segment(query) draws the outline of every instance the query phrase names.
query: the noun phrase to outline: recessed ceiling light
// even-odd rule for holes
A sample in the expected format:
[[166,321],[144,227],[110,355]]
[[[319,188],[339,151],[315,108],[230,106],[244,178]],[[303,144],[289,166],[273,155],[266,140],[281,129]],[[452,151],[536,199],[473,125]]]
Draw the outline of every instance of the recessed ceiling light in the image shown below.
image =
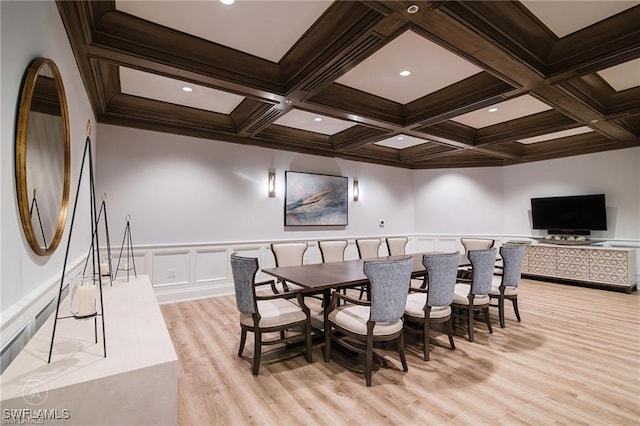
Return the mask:
[[396,140],[401,140],[405,139],[401,136],[396,138],[398,139]]
[[488,108],[488,112],[493,113],[493,112],[497,112],[498,110],[498,108],[494,107],[489,109]]
[[408,70],[404,70],[400,72],[400,75],[404,77],[409,76],[411,73],[412,72]]
[[313,119],[317,122],[323,121],[322,120],[322,118],[320,117],[316,117]]
[[193,90],[192,88],[187,86],[183,86],[182,89],[185,92],[192,92]]
[[419,8],[418,6],[414,4],[415,5],[411,5],[407,8],[407,12],[411,14],[416,14],[414,13],[418,12]]
[[236,1],[234,0],[220,0],[220,2],[226,5],[231,5]]

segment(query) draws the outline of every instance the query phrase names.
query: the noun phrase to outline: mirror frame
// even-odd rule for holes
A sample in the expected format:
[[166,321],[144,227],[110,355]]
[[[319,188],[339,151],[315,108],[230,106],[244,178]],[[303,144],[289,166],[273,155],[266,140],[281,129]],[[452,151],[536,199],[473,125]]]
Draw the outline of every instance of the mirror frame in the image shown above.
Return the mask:
[[[16,133],[15,163],[16,185],[19,212],[23,230],[30,247],[37,255],[44,256],[52,254],[58,246],[61,240],[65,225],[68,207],[70,180],[70,141],[69,114],[65,92],[61,75],[56,65],[51,59],[43,58],[36,58],[31,62],[26,71],[22,87]],[[60,105],[62,124],[62,140],[64,152],[63,189],[61,205],[59,206],[57,224],[54,235],[49,247],[40,247],[32,225],[29,203],[29,197],[27,185],[27,140],[30,112],[37,78],[40,72],[45,66],[49,67],[54,79]]]

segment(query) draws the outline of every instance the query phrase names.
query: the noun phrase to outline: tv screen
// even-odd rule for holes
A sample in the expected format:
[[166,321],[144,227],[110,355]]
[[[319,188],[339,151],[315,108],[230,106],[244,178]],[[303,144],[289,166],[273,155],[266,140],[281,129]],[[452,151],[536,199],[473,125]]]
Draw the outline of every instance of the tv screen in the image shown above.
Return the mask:
[[531,198],[531,209],[532,213],[533,229],[574,230],[607,230],[605,194],[594,194],[592,195],[564,196],[555,197],[535,198]]

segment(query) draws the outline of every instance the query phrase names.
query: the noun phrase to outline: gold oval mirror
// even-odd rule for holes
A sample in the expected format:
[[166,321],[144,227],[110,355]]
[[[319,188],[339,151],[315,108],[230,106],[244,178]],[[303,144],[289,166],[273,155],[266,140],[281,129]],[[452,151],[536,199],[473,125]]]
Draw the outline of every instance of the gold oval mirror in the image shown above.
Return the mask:
[[68,207],[70,172],[70,139],[68,110],[62,78],[54,62],[45,58],[36,58],[27,69],[22,89],[16,133],[16,142],[15,161],[18,204],[23,230],[30,246],[35,253],[42,256],[52,254],[59,244],[63,233]]

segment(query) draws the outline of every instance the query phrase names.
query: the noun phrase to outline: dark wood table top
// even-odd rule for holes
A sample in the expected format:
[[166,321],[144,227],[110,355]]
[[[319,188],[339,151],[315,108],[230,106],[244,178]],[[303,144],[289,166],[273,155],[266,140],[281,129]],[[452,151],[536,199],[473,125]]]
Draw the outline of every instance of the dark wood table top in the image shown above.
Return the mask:
[[334,288],[363,284],[367,284],[368,280],[363,271],[363,265],[366,260],[393,260],[412,257],[414,261],[412,273],[412,277],[416,277],[423,276],[426,271],[422,263],[422,256],[429,253],[417,253],[398,256],[390,256],[367,259],[350,260],[341,262],[333,262],[284,267],[268,268],[262,269],[263,272],[273,276],[298,285],[310,291],[316,291]]

